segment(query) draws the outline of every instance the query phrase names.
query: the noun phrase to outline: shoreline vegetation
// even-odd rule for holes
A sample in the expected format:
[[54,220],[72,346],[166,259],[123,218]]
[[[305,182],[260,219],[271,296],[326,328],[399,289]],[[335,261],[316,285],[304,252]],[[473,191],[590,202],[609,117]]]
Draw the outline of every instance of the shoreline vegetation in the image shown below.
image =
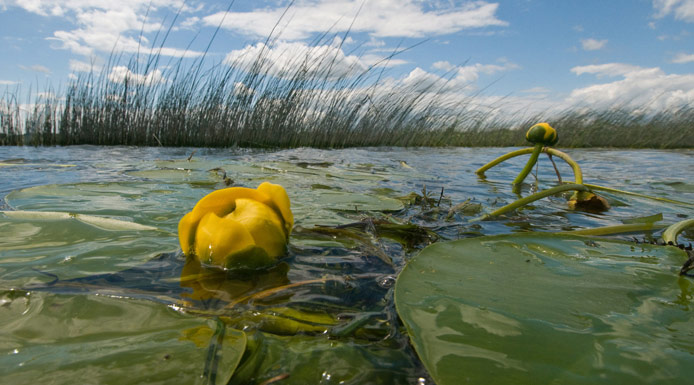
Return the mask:
[[[386,76],[387,61],[400,52],[395,52],[380,63],[364,69],[357,63],[346,66],[340,55],[342,49],[323,49],[317,57],[286,54],[286,65],[279,69],[268,56],[272,39],[268,38],[252,60],[227,61],[208,66],[204,55],[187,63],[180,57],[162,65],[156,46],[148,55],[134,54],[122,65],[122,55],[113,54],[101,69],[81,73],[69,82],[65,91],[37,93],[32,102],[21,105],[17,92],[6,91],[0,98],[0,145],[64,146],[85,144],[98,145],[283,148],[303,147],[334,148],[379,146],[415,147],[504,147],[525,145],[525,129],[541,121],[547,121],[559,130],[559,147],[673,148],[694,148],[694,106],[686,106],[677,111],[637,114],[624,107],[601,111],[570,110],[550,116],[500,117],[491,110],[485,113],[472,105],[473,98],[452,98],[445,85],[424,81],[406,86],[393,84]],[[318,48],[332,47],[339,36],[324,36],[313,43]]]

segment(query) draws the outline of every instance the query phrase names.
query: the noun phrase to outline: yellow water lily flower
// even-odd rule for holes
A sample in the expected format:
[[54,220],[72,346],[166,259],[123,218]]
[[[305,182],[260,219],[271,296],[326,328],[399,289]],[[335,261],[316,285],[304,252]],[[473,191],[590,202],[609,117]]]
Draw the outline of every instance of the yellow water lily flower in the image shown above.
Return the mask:
[[194,257],[204,263],[226,268],[257,268],[269,266],[286,253],[286,247],[294,222],[288,195],[282,186],[264,182],[257,189],[234,187],[215,191],[202,198],[189,213],[184,216],[179,223],[178,229],[179,241],[184,254]]
[[526,140],[534,144],[542,144],[546,146],[552,146],[556,144],[558,140],[558,136],[556,130],[547,123],[543,122],[544,123],[539,123],[533,126],[527,131],[526,136]]

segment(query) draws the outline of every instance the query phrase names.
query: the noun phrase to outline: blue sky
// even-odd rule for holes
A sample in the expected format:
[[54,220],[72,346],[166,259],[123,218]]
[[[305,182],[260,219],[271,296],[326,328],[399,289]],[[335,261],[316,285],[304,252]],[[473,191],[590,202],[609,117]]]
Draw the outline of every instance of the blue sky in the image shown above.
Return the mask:
[[[127,56],[148,51],[178,16],[171,32],[164,43],[163,57],[194,59],[204,51],[218,25],[222,28],[212,43],[207,60],[211,63],[229,63],[257,50],[276,24],[281,33],[270,50],[278,66],[287,61],[286,52],[307,55],[334,50],[346,68],[363,68],[380,62],[383,58],[399,48],[415,46],[385,63],[390,84],[416,85],[446,81],[446,92],[474,99],[478,104],[533,111],[580,106],[599,107],[621,105],[660,110],[694,102],[694,0],[517,0],[513,1],[411,0],[297,0],[288,9],[289,1],[235,1],[227,14],[228,2],[187,0],[0,0],[0,90],[42,91],[64,88],[71,78],[93,66],[100,69],[114,49]],[[349,29],[347,39],[325,39],[316,46],[315,38],[326,31],[341,36]],[[161,71],[127,75],[166,82]],[[127,68],[113,68],[113,82],[127,73]]]

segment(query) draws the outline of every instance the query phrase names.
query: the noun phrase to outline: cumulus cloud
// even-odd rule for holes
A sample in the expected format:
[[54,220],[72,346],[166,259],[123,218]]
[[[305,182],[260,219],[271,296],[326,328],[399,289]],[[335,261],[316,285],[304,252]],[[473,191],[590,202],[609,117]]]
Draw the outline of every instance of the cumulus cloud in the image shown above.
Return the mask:
[[283,19],[285,7],[256,9],[248,12],[219,12],[203,18],[202,22],[210,27],[220,25],[224,28],[246,35],[257,37],[268,37],[273,30],[286,40],[299,40],[307,38],[315,33],[352,31],[369,33],[373,37],[420,37],[447,34],[466,29],[493,26],[505,26],[509,24],[497,18],[496,13],[499,4],[482,1],[473,1],[457,7],[428,5],[425,10],[425,3],[414,0],[374,0],[365,2],[360,0],[299,0],[288,10]]
[[599,50],[604,48],[606,45],[608,41],[606,39],[602,40],[598,40],[590,38],[588,39],[583,39],[581,40],[582,48],[587,51]]
[[247,46],[243,49],[231,51],[225,58],[226,64],[245,69],[251,69],[254,65],[259,66],[256,71],[282,77],[295,75],[299,68],[303,68],[306,77],[318,76],[336,79],[348,77],[360,73],[368,67],[359,57],[345,54],[342,49],[334,45],[325,45],[313,46],[300,42],[280,42],[270,46],[262,43]]
[[676,63],[680,64],[694,62],[694,54],[688,54],[680,53],[675,56],[671,62]]
[[140,85],[153,85],[166,82],[160,70],[154,70],[146,74],[141,74],[133,73],[131,70],[124,66],[114,66],[108,76],[109,80],[115,83],[124,83],[126,80],[130,83],[134,83]]
[[644,68],[628,64],[618,63],[608,63],[606,64],[580,66],[574,67],[570,70],[577,75],[588,74],[593,74],[599,77],[610,76],[619,76],[638,71]]
[[586,87],[573,90],[565,102],[571,106],[587,106],[597,108],[608,108],[616,106],[630,106],[636,109],[666,110],[694,103],[694,74],[667,74],[659,68],[646,68],[618,63],[610,63],[602,65],[575,67],[571,71],[578,75],[585,74],[620,76],[621,79],[611,82],[591,85]]
[[448,75],[444,77],[426,71],[418,67],[409,73],[402,81],[403,85],[410,87],[417,91],[422,91],[427,90],[441,92],[467,92],[476,88],[476,83],[479,79],[481,75],[490,75],[519,68],[516,64],[504,61],[499,64],[485,64],[477,63],[469,65],[457,66],[445,61],[440,61],[433,64],[432,68],[439,70],[445,71]]
[[454,69],[455,67],[454,65],[447,61],[438,61],[432,64],[432,68],[437,70],[450,71]]
[[653,6],[656,12],[655,17],[660,18],[667,16],[672,15],[677,19],[689,22],[694,22],[694,0],[653,0]]
[[[49,39],[56,43],[55,48],[66,49],[81,55],[89,56],[98,51],[107,52],[114,50],[118,52],[149,52],[149,48],[142,46],[139,35],[161,30],[165,27],[154,16],[155,12],[161,8],[171,9],[184,12],[188,9],[183,0],[128,0],[114,1],[92,0],[12,0],[8,4],[42,16],[64,17],[68,20],[74,20],[76,28],[69,30],[56,30]],[[158,53],[165,56],[184,57],[198,56],[202,53],[188,51],[172,48],[165,48]]]

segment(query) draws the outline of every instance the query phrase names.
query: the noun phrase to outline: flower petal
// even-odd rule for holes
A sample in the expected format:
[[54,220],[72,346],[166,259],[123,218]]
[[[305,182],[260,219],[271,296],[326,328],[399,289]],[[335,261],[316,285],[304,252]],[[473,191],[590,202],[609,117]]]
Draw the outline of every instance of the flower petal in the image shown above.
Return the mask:
[[258,186],[258,191],[264,193],[269,196],[271,200],[279,211],[279,213],[284,221],[284,227],[287,238],[290,234],[294,224],[294,220],[292,212],[290,208],[290,200],[284,188],[280,185],[274,184],[268,182],[264,182]]
[[284,255],[286,251],[286,234],[283,225],[283,221],[275,211],[268,205],[249,199],[236,199],[236,209],[225,217],[231,219],[244,226],[253,238],[256,245],[265,250],[270,257],[278,257]]
[[241,224],[232,218],[220,218],[214,213],[209,213],[203,217],[198,226],[195,237],[195,255],[203,262],[219,266],[226,266],[228,260],[233,254],[238,253],[255,246],[255,242],[250,232]]

